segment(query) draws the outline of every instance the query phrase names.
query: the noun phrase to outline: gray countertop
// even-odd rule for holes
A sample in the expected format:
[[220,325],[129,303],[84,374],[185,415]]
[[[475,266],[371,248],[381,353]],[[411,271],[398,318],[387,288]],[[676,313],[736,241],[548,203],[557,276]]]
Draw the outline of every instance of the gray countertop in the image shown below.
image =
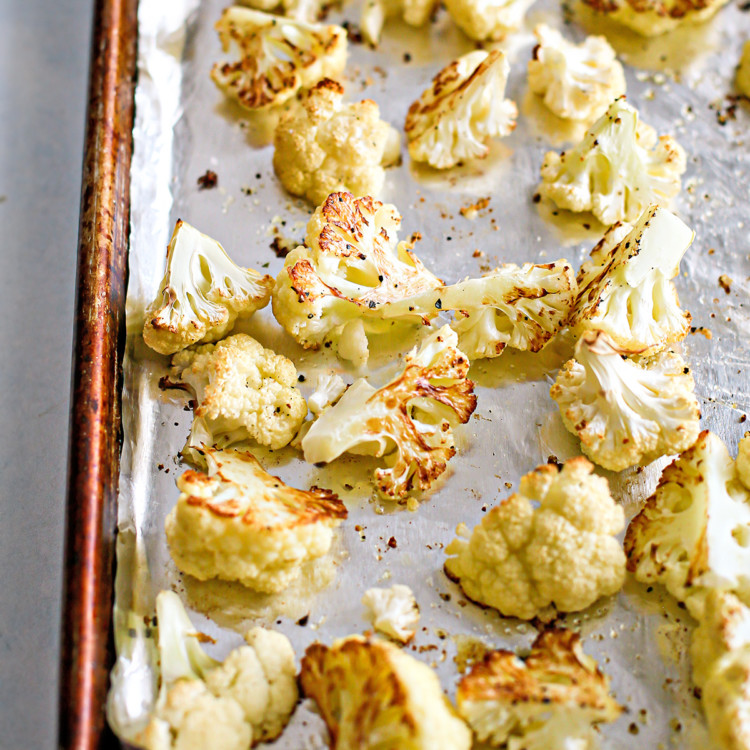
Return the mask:
[[43,0],[3,0],[0,4],[0,56],[4,73],[0,78],[0,389],[0,675],[0,749],[7,750],[55,748],[66,464],[74,290],[81,169],[93,0],[67,0],[61,4]]

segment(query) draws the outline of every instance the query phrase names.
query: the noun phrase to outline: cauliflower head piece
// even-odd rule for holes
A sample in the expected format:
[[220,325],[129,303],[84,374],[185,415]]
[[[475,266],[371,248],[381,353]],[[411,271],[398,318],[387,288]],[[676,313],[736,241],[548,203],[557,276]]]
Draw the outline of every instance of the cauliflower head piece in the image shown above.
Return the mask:
[[231,6],[224,10],[216,26],[225,53],[235,48],[240,58],[234,62],[216,63],[211,71],[211,77],[224,94],[246,109],[259,110],[283,104],[297,94],[300,89],[308,89],[322,79],[339,75],[345,67],[347,48],[347,33],[341,26],[310,23],[239,6]]
[[608,470],[617,471],[651,461],[661,456],[678,453],[690,447],[698,437],[700,410],[694,391],[694,380],[681,356],[673,351],[663,351],[649,358],[624,359],[606,334],[599,331],[586,331],[578,342],[574,358],[564,365],[550,391],[550,395],[558,404],[566,428],[580,439],[583,453],[596,463]]
[[291,19],[311,23],[315,22],[324,15],[324,11],[327,4],[318,0],[237,0],[236,5],[245,6],[269,13],[282,14]]
[[169,382],[185,387],[193,393],[197,402],[194,412],[193,428],[185,452],[187,456],[204,445],[224,447],[233,443],[250,439],[274,449],[282,448],[291,441],[307,415],[307,405],[296,387],[297,373],[293,363],[285,357],[265,348],[248,334],[235,334],[215,344],[207,344],[177,353],[172,357],[170,374],[175,380]]
[[343,103],[344,90],[340,83],[325,77],[303,96],[301,105],[294,107],[281,118],[275,130],[273,162],[274,169],[285,189],[290,193],[307,199],[316,205],[323,203],[329,194],[339,191],[348,191],[358,196],[378,194],[383,186],[385,174],[384,168],[395,164],[399,158],[399,134],[393,127],[381,119],[378,106],[373,100],[365,100],[355,103]]
[[454,22],[465,34],[475,41],[502,40],[511,32],[518,30],[522,25],[524,16],[535,0],[446,0],[445,5]]
[[529,655],[522,658],[507,650],[491,651],[462,678],[457,689],[458,712],[470,725],[479,741],[494,747],[506,747],[510,750],[566,750],[573,747],[588,750],[597,746],[593,726],[599,723],[616,721],[623,709],[609,693],[609,680],[598,668],[595,660],[583,652],[579,634],[567,630],[553,629],[541,633],[533,643]]
[[736,74],[736,86],[739,92],[746,97],[750,99],[750,39],[744,44],[742,53]]
[[376,488],[384,497],[402,501],[413,491],[426,491],[447,468],[447,463],[455,454],[452,427],[458,423],[467,423],[476,406],[473,382],[467,378],[469,360],[456,346],[457,335],[446,325],[428,337],[419,348],[406,355],[404,370],[397,378],[377,390],[364,379],[359,379],[346,391],[337,404],[322,414],[313,424],[301,442],[305,460],[311,463],[329,462],[346,452],[385,458],[386,467],[375,470]]
[[685,604],[692,615],[700,620],[703,615],[707,595],[713,588],[733,592],[745,603],[750,602],[750,488],[742,484],[734,462],[720,438],[709,431],[702,431],[693,446],[683,453],[665,469],[655,491],[629,525],[624,543],[628,569],[643,583],[664,585],[670,593]]
[[610,496],[607,480],[592,473],[593,465],[582,456],[568,460],[560,469],[550,465],[541,466],[522,478],[519,491],[489,511],[470,535],[462,524],[458,529],[459,537],[447,545],[444,571],[449,578],[458,583],[468,598],[477,603],[495,608],[503,615],[529,620],[537,617],[548,619],[558,612],[573,612],[585,609],[601,597],[616,593],[622,587],[625,576],[625,555],[615,535],[624,528],[624,512]]
[[721,750],[750,750],[750,648],[744,647],[725,655],[715,667],[702,689],[702,703],[711,737]]
[[696,235],[682,221],[665,209],[651,205],[634,225],[617,224],[609,229],[579,271],[578,280],[579,294],[569,325],[578,336],[589,330],[602,330],[622,353],[648,355],[684,338],[689,330],[691,315],[680,308],[677,292],[671,280],[679,273],[679,263]]
[[368,335],[403,332],[427,322],[438,314],[436,308],[421,314],[401,308],[386,320],[384,311],[397,301],[440,286],[443,282],[427,270],[411,249],[419,235],[414,235],[410,242],[398,242],[397,233],[401,218],[394,205],[381,203],[369,196],[356,199],[351,193],[332,193],[316,210],[308,224],[305,244],[288,254],[273,291],[272,306],[276,319],[295,340],[307,349],[335,345],[338,356],[363,365],[369,357]]
[[515,103],[503,97],[510,67],[504,53],[498,50],[491,51],[475,50],[451,62],[434,77],[431,85],[410,107],[404,124],[410,156],[414,161],[425,162],[438,169],[450,168],[466,160],[484,158],[489,154],[489,140],[509,135],[515,128],[518,111]]
[[234,449],[216,450],[205,446],[203,451],[207,472],[189,470],[176,480],[181,493],[175,506],[166,518],[165,529],[170,552],[178,568],[200,580],[215,578],[239,582],[255,590],[269,593],[281,591],[299,576],[302,565],[326,554],[331,547],[334,529],[347,517],[346,508],[336,495],[328,490],[313,487],[308,491],[293,488],[266,472],[250,453]]
[[379,44],[381,32],[386,21],[392,17],[401,16],[408,25],[415,27],[420,27],[426,24],[436,10],[437,4],[436,0],[367,0],[363,7],[360,19],[360,29],[364,40],[375,47]]
[[713,16],[729,0],[584,0],[584,2],[598,12],[605,14],[611,19],[646,37],[657,36],[672,31],[681,26],[687,26],[705,22]]
[[368,616],[375,629],[402,643],[407,643],[414,637],[420,616],[420,612],[412,590],[406,585],[396,584],[389,588],[369,588],[363,596],[362,602],[368,611]]
[[148,725],[136,739],[137,744],[147,750],[246,750],[257,743],[272,740],[280,735],[296,705],[298,695],[294,654],[290,643],[284,635],[257,626],[244,636],[247,644],[232,651],[223,663],[210,658],[199,645],[200,635],[194,628],[177,595],[170,591],[162,591],[156,597],[160,667],[160,695]]
[[538,194],[554,202],[559,208],[575,212],[592,212],[601,223],[608,226],[618,221],[635,221],[650,204],[667,204],[681,189],[680,177],[686,168],[686,155],[681,146],[670,136],[661,136],[657,141],[655,131],[639,121],[638,112],[622,98],[613,101],[603,116],[594,123],[577,146],[560,154],[553,151],[547,153],[541,168],[542,182],[538,188]]
[[528,82],[530,90],[543,98],[543,102],[552,113],[561,118],[589,122],[593,122],[603,115],[613,100],[625,94],[626,84],[622,66],[616,58],[615,52],[604,36],[589,36],[579,45],[567,41],[560,32],[544,24],[540,24],[533,30],[537,41],[532,60],[528,62]]
[[143,332],[144,342],[160,354],[173,354],[195,343],[215,341],[222,338],[231,329],[238,317],[248,317],[268,304],[274,281],[272,277],[235,265],[220,244],[182,220],[178,220],[168,247],[165,275],[160,284],[160,291],[147,309]]
[[367,640],[359,636],[350,636],[335,642],[330,648],[317,642],[310,646],[302,660],[300,682],[303,693],[315,701],[329,730],[332,750],[376,750],[469,750],[471,746],[471,733],[444,695],[436,674],[427,666],[389,642],[382,640]]

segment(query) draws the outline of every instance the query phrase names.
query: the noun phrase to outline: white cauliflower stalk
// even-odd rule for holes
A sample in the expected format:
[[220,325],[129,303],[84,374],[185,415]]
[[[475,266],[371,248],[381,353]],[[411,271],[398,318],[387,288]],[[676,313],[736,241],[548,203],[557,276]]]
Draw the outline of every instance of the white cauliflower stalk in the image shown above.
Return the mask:
[[293,363],[285,357],[263,348],[261,344],[247,334],[235,334],[215,344],[208,344],[180,352],[172,357],[170,385],[184,386],[193,393],[197,402],[194,412],[194,423],[186,450],[187,454],[203,445],[224,447],[239,441],[250,439],[274,449],[282,448],[291,441],[307,415],[307,405],[296,387],[297,373]]
[[750,39],[744,45],[741,57],[736,74],[735,80],[737,89],[741,94],[750,99]]
[[300,683],[303,693],[315,701],[329,730],[331,750],[469,750],[472,744],[471,733],[444,695],[436,673],[426,665],[385,640],[367,640],[359,636],[350,636],[335,642],[330,648],[317,642],[308,647],[301,666]]
[[259,627],[251,629],[245,637],[247,644],[232,651],[223,663],[210,658],[199,645],[200,635],[192,625],[177,595],[169,591],[161,591],[156,600],[161,677],[160,697],[148,725],[135,742],[146,750],[246,750],[257,743],[273,740],[281,734],[297,702],[296,672],[292,647],[284,635]]
[[384,457],[386,467],[375,470],[375,480],[378,491],[387,498],[403,500],[413,491],[426,491],[447,468],[447,463],[455,453],[452,427],[458,423],[467,423],[476,406],[473,382],[467,378],[469,363],[465,355],[456,348],[457,335],[446,326],[429,336],[419,348],[406,356],[404,370],[397,378],[377,390],[364,379],[357,380],[344,394],[335,406],[323,413],[313,424],[301,442],[305,460],[311,463],[329,462],[346,452]]
[[224,10],[216,26],[225,53],[234,47],[240,57],[236,62],[215,63],[210,75],[218,87],[230,98],[246,109],[259,110],[281,105],[296,95],[300,89],[309,89],[321,79],[338,76],[343,70],[346,62],[347,36],[345,29],[339,26],[308,23],[238,6],[232,6]]
[[457,531],[460,536],[446,547],[447,560],[444,569],[447,576],[458,583],[466,595],[476,603],[496,608],[502,615],[529,620],[536,617],[551,618],[555,612],[573,612],[585,609],[601,597],[614,594],[622,587],[625,576],[625,556],[615,536],[624,526],[624,512],[610,496],[607,480],[593,474],[593,466],[583,456],[566,461],[561,468],[549,465],[541,466],[521,479],[520,490],[489,511],[471,534],[461,524]]
[[339,191],[348,191],[358,196],[379,194],[385,179],[384,168],[395,164],[399,158],[399,134],[392,126],[380,119],[380,110],[372,99],[349,104],[343,102],[344,88],[335,81],[325,77],[303,96],[301,106],[294,107],[282,117],[275,130],[273,162],[274,170],[287,191],[294,195],[304,197],[316,205],[323,203],[330,194]]
[[518,111],[515,103],[503,97],[510,67],[503,52],[476,50],[453,61],[435,76],[430,87],[410,106],[406,119],[405,128],[410,156],[414,161],[425,162],[438,169],[450,168],[466,160],[484,158],[489,154],[489,140],[509,135],[515,128]]
[[400,15],[408,25],[415,27],[425,26],[435,11],[437,4],[436,0],[365,0],[360,19],[360,30],[365,41],[374,46],[379,44],[381,33],[386,20]]
[[389,588],[369,588],[362,597],[362,604],[368,609],[368,617],[375,629],[402,643],[407,643],[414,637],[420,616],[420,611],[413,593],[408,586],[397,584]]
[[681,188],[680,177],[686,168],[686,153],[671,136],[661,136],[657,142],[655,130],[639,121],[638,112],[621,97],[613,102],[602,117],[594,123],[577,146],[560,154],[552,151],[547,153],[541,168],[542,182],[537,189],[540,195],[553,201],[559,208],[577,212],[592,212],[599,221],[608,226],[618,221],[634,221],[650,203],[668,204]]
[[591,750],[598,746],[594,726],[599,723],[616,721],[623,709],[610,694],[609,679],[600,672],[594,659],[583,652],[579,634],[567,630],[553,629],[541,633],[534,642],[529,655],[521,659],[511,651],[500,650],[489,652],[458,684],[457,701],[459,712],[472,728],[478,740],[493,747],[506,747],[510,750]]
[[427,322],[439,313],[434,308],[423,315],[401,309],[397,320],[393,315],[386,321],[384,311],[394,302],[440,286],[442,282],[427,270],[411,249],[419,235],[414,235],[410,242],[398,242],[397,233],[401,218],[394,206],[382,203],[368,196],[357,199],[350,193],[332,193],[314,213],[308,225],[305,243],[287,256],[274,288],[272,302],[275,318],[295,340],[307,349],[334,345],[339,356],[361,366],[369,357],[368,335],[401,333]]
[[579,46],[567,41],[560,32],[544,24],[540,24],[533,30],[538,43],[528,64],[528,81],[530,90],[543,98],[543,102],[552,113],[563,119],[576,120],[591,123],[603,115],[613,100],[625,94],[626,84],[622,66],[616,58],[615,52],[604,36],[588,36]]
[[166,518],[165,527],[170,552],[178,568],[200,580],[215,578],[239,582],[260,592],[280,592],[299,576],[302,565],[326,554],[331,547],[334,529],[347,517],[346,508],[335,494],[327,490],[313,487],[308,491],[296,489],[285,484],[278,478],[267,473],[250,453],[238,450],[203,448],[207,472],[187,471],[176,481],[181,493],[175,506]]
[[502,40],[510,33],[520,28],[527,11],[535,0],[446,0],[445,5],[454,22],[474,41]]
[[698,437],[700,412],[694,389],[694,380],[681,356],[673,351],[663,351],[652,357],[635,360],[625,359],[604,332],[590,331],[583,334],[576,347],[575,357],[564,365],[550,391],[550,395],[558,404],[566,428],[580,439],[583,453],[596,463],[608,470],[617,471],[651,461],[663,455],[676,454],[690,447]]
[[693,446],[683,453],[665,469],[654,493],[628,527],[624,543],[629,569],[639,581],[650,584],[662,583],[672,595],[686,604],[689,611],[699,620],[703,615],[707,594],[713,589],[734,592],[745,604],[750,602],[750,488],[742,484],[734,462],[720,438],[711,432],[703,431]]
[[617,224],[610,228],[578,272],[579,296],[569,325],[578,336],[589,330],[600,330],[607,334],[617,348],[623,353],[648,355],[684,338],[689,330],[691,315],[680,308],[677,292],[671,279],[678,275],[680,262],[696,235],[682,221],[665,209],[651,206],[634,225]]
[[182,220],[178,220],[168,247],[165,275],[160,284],[160,291],[147,309],[143,333],[144,340],[149,347],[162,354],[172,354],[198,342],[208,342],[220,339],[231,329],[238,317],[248,317],[268,304],[274,281],[269,275],[263,276],[251,269],[242,268],[233,263],[220,244]]
[[681,26],[689,26],[704,22],[711,18],[729,0],[583,0],[596,11],[646,37],[656,36],[672,31]]

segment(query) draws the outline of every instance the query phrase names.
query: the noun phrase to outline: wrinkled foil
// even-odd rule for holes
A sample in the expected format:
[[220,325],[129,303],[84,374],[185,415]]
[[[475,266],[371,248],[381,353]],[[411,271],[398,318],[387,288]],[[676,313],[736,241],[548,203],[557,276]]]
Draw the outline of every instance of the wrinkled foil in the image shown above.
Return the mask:
[[[556,370],[572,353],[564,336],[536,355],[511,351],[471,367],[478,397],[477,412],[458,435],[459,451],[445,477],[414,513],[371,497],[373,460],[346,457],[320,470],[304,463],[294,449],[253,450],[267,467],[295,486],[321,485],[340,493],[350,511],[329,556],[286,593],[263,597],[229,582],[199,582],[179,573],[169,557],[162,525],[178,494],[174,479],[184,470],[178,457],[193,419],[184,394],[158,388],[168,362],[145,347],[140,336],[144,309],[158,291],[169,234],[180,217],[221,242],[236,262],[276,275],[284,263],[270,248],[275,236],[301,241],[312,207],[287,195],[272,173],[272,117],[249,117],[224,99],[207,75],[212,63],[223,58],[213,25],[224,6],[219,0],[141,0],[138,77],[131,203],[132,219],[123,397],[124,437],[120,483],[115,618],[117,658],[108,705],[108,719],[123,741],[144,725],[157,694],[156,648],[150,621],[157,592],[168,587],[180,593],[197,627],[217,641],[207,649],[219,659],[241,642],[241,634],[253,623],[271,624],[290,638],[299,659],[312,641],[326,641],[370,628],[359,600],[368,587],[408,583],[421,608],[420,628],[409,652],[435,668],[446,691],[453,696],[459,675],[457,662],[480,642],[489,648],[527,648],[536,633],[533,626],[472,605],[443,574],[444,550],[460,521],[474,527],[487,509],[512,492],[522,475],[553,456],[561,461],[578,453],[576,441],[566,432],[547,391]],[[629,100],[659,133],[673,133],[688,153],[688,169],[674,210],[697,232],[676,283],[683,306],[691,311],[696,331],[681,344],[702,404],[702,426],[718,433],[733,452],[745,430],[740,418],[750,410],[750,281],[750,109],[745,103],[732,112],[730,94],[742,40],[750,36],[750,14],[732,3],[707,24],[648,41],[592,16],[587,9],[541,0],[528,12],[525,28],[503,44],[512,66],[507,93],[520,107],[515,133],[494,145],[488,159],[441,174],[412,164],[403,146],[403,164],[389,170],[381,199],[394,203],[403,215],[402,236],[422,232],[416,251],[430,269],[449,283],[506,262],[547,262],[563,256],[578,266],[604,230],[588,217],[566,214],[532,201],[544,153],[577,139],[576,128],[562,128],[527,91],[526,72],[536,22],[548,22],[578,41],[587,33],[606,33],[626,66]],[[559,622],[581,632],[585,650],[598,660],[626,714],[601,730],[606,748],[711,747],[690,681],[687,647],[694,622],[661,588],[649,590],[629,579],[621,593]],[[401,130],[408,107],[443,65],[473,47],[442,10],[426,30],[389,21],[378,50],[351,42],[345,83],[348,99],[373,98],[385,118]],[[326,355],[302,351],[275,323],[268,307],[243,326],[266,346],[291,357],[306,380],[301,389],[308,396],[318,373],[337,371],[350,382],[361,373],[379,385],[400,368],[397,356],[375,352],[367,372],[356,373]],[[643,469],[607,474],[613,493],[630,518],[653,489],[667,458]],[[303,702],[274,748],[324,748],[326,733],[322,722]],[[201,191],[196,180],[210,168],[218,174],[218,188]],[[330,20],[358,22],[358,4],[331,13]],[[487,196],[490,204],[471,220],[458,211]],[[728,294],[718,283],[722,273],[733,279]]]

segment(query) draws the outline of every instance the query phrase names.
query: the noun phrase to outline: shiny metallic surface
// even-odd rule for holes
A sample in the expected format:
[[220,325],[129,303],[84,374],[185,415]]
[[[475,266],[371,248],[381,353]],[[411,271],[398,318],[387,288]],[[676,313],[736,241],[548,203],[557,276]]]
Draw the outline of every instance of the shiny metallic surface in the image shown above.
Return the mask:
[[[162,523],[178,495],[173,479],[183,469],[177,456],[192,422],[183,394],[158,389],[167,361],[146,350],[140,338],[144,307],[158,290],[166,244],[174,221],[181,217],[221,242],[236,261],[277,275],[283,264],[270,247],[275,234],[301,241],[312,207],[285,194],[271,169],[270,118],[250,118],[225,102],[207,75],[212,63],[222,57],[213,26],[224,4],[218,0],[177,3],[165,14],[157,1],[142,0],[139,81],[133,177],[128,333],[123,399],[124,441],[119,516],[120,538],[115,623],[120,655],[109,712],[123,735],[139,726],[154,695],[153,653],[146,629],[127,627],[152,611],[155,593],[174,587],[191,609],[197,626],[218,640],[212,652],[224,656],[251,622],[272,623],[290,637],[299,658],[308,644],[367,630],[360,598],[369,586],[405,583],[413,588],[423,616],[411,653],[436,667],[444,688],[452,695],[458,674],[454,658],[469,637],[495,647],[524,647],[533,639],[534,627],[473,606],[443,574],[444,552],[458,523],[477,524],[487,509],[510,493],[524,473],[553,456],[561,460],[578,452],[548,395],[550,380],[572,350],[563,336],[538,355],[510,352],[472,366],[479,401],[476,413],[462,433],[449,473],[414,512],[373,499],[369,476],[374,464],[351,456],[322,469],[304,464],[293,449],[254,452],[287,482],[306,487],[313,483],[339,491],[351,512],[327,564],[318,568],[317,577],[275,597],[260,597],[229,583],[196,581],[177,572],[166,547]],[[750,109],[727,100],[741,41],[750,31],[750,14],[731,4],[711,23],[650,41],[606,27],[627,68],[628,98],[659,133],[673,133],[688,153],[688,170],[674,210],[698,233],[676,282],[683,306],[692,311],[695,329],[681,347],[694,373],[706,427],[716,431],[733,450],[746,428],[740,420],[750,408],[748,278],[750,274]],[[564,256],[578,266],[604,230],[589,217],[565,215],[533,200],[544,152],[565,147],[566,139],[526,89],[525,71],[534,41],[529,29],[542,20],[563,27],[571,38],[603,29],[587,11],[541,0],[528,13],[527,28],[504,44],[512,66],[507,94],[520,105],[517,131],[494,146],[487,160],[443,174],[412,166],[403,146],[403,164],[388,171],[382,199],[396,204],[403,216],[402,237],[419,230],[424,237],[415,250],[428,267],[448,282],[478,274],[501,262],[549,261]],[[597,658],[629,713],[603,731],[607,747],[709,747],[698,703],[692,693],[685,647],[693,622],[665,593],[629,582],[618,596],[559,621],[582,632],[585,650]],[[345,83],[349,99],[375,98],[385,119],[401,128],[409,105],[444,64],[473,47],[442,11],[427,31],[389,25],[378,50],[352,43]],[[393,352],[375,352],[367,370],[357,373],[322,355],[301,350],[281,331],[267,308],[244,327],[265,345],[291,357],[310,384],[318,371],[339,370],[349,382],[363,373],[379,384],[399,367]],[[631,517],[655,485],[666,458],[642,470],[607,475],[614,494]],[[275,748],[317,747],[320,743],[321,722],[302,707]],[[210,168],[218,174],[218,188],[201,191],[196,180]],[[491,202],[472,220],[459,211],[487,196]],[[329,16],[357,22],[358,5]],[[718,284],[721,273],[734,280],[728,294]]]

